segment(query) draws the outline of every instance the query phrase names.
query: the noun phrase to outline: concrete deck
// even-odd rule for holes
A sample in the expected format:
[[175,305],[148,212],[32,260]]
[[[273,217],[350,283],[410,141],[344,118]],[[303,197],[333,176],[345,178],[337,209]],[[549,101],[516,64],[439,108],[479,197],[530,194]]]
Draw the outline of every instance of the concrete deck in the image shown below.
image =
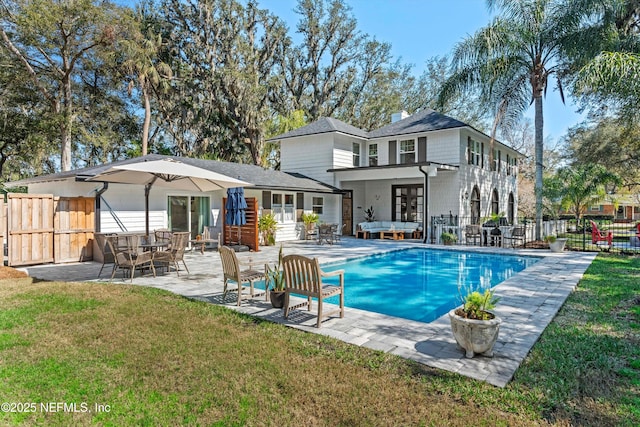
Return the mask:
[[[507,384],[542,332],[554,317],[597,254],[577,252],[553,253],[547,250],[519,250],[462,246],[447,247],[434,245],[425,245],[418,241],[364,240],[344,237],[337,245],[318,245],[313,242],[287,242],[283,245],[285,254],[295,253],[319,258],[321,263],[342,260],[410,247],[421,247],[541,256],[542,260],[497,286],[496,294],[502,298],[495,311],[503,320],[493,358],[478,356],[472,359],[465,358],[463,350],[458,349],[451,332],[447,314],[428,324],[350,308],[346,308],[344,319],[332,318],[323,322],[322,329],[315,328],[315,317],[304,311],[296,311],[285,321],[282,309],[275,309],[262,297],[243,302],[241,307],[236,307],[236,293],[230,293],[223,299],[222,269],[218,253],[210,250],[202,254],[198,251],[190,252],[184,257],[191,273],[181,270],[179,278],[174,271],[154,278],[150,275],[134,278],[133,284],[156,287],[187,297],[225,306],[238,311],[309,332],[330,336],[352,344],[391,353],[430,366],[454,372],[501,387]],[[92,262],[35,266],[23,268],[32,277],[49,280],[74,281],[108,281],[112,265],[106,265],[101,278],[97,279],[101,264]],[[278,245],[270,247],[262,247],[260,252],[237,253],[242,263],[250,261],[256,266],[277,261]],[[112,284],[129,284],[129,279],[123,281],[119,272]]]

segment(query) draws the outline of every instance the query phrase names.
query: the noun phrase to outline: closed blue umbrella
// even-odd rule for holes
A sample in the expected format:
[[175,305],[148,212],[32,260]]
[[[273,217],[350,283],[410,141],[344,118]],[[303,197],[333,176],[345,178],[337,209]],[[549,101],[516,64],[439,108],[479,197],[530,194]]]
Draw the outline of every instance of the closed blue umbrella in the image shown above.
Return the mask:
[[[227,190],[227,199],[225,207],[226,212],[225,221],[229,226],[241,226],[246,224],[246,210],[248,206],[244,194],[244,189],[241,187],[234,187]],[[238,242],[240,245],[241,236],[240,229],[238,229]]]

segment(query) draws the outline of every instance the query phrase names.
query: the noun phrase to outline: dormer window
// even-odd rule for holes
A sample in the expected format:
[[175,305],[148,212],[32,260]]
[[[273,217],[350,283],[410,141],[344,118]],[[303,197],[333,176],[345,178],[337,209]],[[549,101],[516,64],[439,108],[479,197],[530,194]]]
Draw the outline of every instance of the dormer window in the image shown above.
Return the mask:
[[371,166],[377,166],[378,164],[378,144],[376,143],[372,143],[374,144],[369,144],[368,149],[368,165]]
[[352,143],[353,162],[353,166],[355,167],[359,167],[360,165],[360,144],[358,143]]
[[408,164],[415,163],[416,155],[415,140],[401,140],[400,143],[400,164]]

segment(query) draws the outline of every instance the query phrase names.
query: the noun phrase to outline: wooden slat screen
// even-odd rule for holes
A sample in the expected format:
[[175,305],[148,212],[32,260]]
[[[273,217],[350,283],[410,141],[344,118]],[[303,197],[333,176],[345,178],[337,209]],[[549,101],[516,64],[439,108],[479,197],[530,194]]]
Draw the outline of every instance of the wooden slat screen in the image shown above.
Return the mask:
[[[246,216],[247,223],[242,226],[230,226],[226,224],[226,209],[223,208],[222,216],[223,224],[223,244],[227,245],[234,244],[239,244],[248,246],[251,250],[258,251],[259,247],[258,243],[259,239],[258,226],[258,202],[256,198],[246,198],[247,205]],[[222,207],[226,206],[226,198],[223,198]]]

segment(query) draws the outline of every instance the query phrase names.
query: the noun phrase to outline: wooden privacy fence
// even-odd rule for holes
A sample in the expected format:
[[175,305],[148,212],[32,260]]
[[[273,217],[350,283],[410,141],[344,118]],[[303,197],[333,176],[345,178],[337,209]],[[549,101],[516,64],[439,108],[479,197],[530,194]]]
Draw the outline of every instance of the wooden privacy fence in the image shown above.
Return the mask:
[[92,242],[94,230],[94,198],[76,197],[72,198],[47,195],[9,193],[7,204],[7,252],[9,266],[14,266],[55,262],[56,263],[88,260],[92,258]]
[[223,244],[228,245],[236,244],[245,245],[255,251],[259,251],[258,243],[259,239],[258,226],[258,202],[256,198],[246,198],[247,205],[246,214],[246,224],[242,226],[231,226],[226,223],[226,198],[223,198],[223,210],[222,214],[223,228]]

